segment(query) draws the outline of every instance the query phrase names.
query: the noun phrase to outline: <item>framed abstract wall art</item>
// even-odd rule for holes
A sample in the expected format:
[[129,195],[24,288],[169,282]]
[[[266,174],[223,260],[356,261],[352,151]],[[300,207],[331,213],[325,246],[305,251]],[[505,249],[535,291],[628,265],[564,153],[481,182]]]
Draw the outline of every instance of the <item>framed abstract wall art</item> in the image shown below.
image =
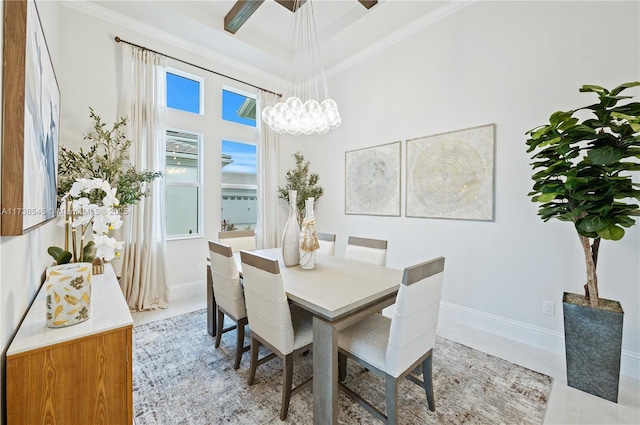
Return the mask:
[[57,199],[57,170],[60,104],[60,93],[35,2],[30,0],[4,1],[4,40],[2,158],[2,204],[1,235],[20,235],[56,217]]
[[345,214],[390,216],[400,216],[400,201],[401,145],[400,141],[391,143],[352,151],[345,152]]
[[494,216],[494,156],[495,124],[486,125],[408,140],[406,144],[406,216],[471,220],[492,221]]

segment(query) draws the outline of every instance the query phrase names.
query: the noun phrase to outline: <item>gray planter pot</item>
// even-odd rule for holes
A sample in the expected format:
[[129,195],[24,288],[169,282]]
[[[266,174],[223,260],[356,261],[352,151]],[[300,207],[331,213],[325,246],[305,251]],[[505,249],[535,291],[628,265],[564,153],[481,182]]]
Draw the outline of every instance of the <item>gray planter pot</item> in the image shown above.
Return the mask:
[[617,403],[618,393],[621,355],[623,320],[624,313],[619,302],[615,301],[600,299],[601,304],[607,305],[609,309],[593,308],[587,305],[579,305],[575,303],[580,299],[584,300],[584,296],[565,292],[563,298],[563,306],[567,376],[569,386]]

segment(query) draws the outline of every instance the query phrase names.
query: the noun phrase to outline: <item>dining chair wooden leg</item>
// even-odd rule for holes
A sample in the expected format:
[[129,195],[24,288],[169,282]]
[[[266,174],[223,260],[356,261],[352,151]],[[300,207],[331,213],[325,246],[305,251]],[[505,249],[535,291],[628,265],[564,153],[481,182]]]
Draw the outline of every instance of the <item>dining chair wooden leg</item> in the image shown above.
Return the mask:
[[250,368],[248,378],[248,382],[247,380],[249,386],[253,385],[255,377],[256,370],[258,362],[258,354],[260,342],[252,336],[251,341],[250,364]]
[[429,355],[422,363],[423,379],[428,405],[428,406],[431,411],[435,411],[435,405],[433,387],[432,361],[432,355]]
[[346,380],[347,366],[347,360],[348,360],[347,356],[341,353],[338,353],[338,378],[340,382],[344,382]]
[[207,265],[207,327],[208,333],[212,336],[216,337],[216,304],[213,289],[213,281],[211,267],[210,265]]
[[285,355],[283,359],[283,380],[282,401],[281,406],[280,419],[284,421],[287,418],[289,405],[290,400],[292,391],[293,363],[293,353]]
[[224,313],[220,310],[218,308],[217,315],[217,328],[216,335],[215,348],[218,348],[220,344],[223,331],[224,319]]
[[243,352],[244,352],[244,334],[246,319],[241,319],[237,322],[236,343],[236,353],[234,365],[234,370],[237,370],[239,368]]
[[398,380],[391,375],[386,374],[386,407],[387,425],[397,425],[397,392]]

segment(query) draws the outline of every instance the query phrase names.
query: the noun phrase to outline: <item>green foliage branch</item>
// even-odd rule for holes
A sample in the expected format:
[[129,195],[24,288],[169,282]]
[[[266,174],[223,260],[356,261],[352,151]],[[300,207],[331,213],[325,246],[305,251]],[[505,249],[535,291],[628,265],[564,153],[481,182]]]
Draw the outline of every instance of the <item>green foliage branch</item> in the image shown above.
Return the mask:
[[[128,120],[123,116],[108,129],[101,119],[90,106],[90,116],[93,121],[93,130],[85,135],[83,139],[94,143],[86,150],[81,148],[76,152],[61,146],[59,153],[58,197],[62,198],[71,188],[77,178],[98,178],[108,181],[112,186],[117,188],[117,195],[120,202],[119,210],[124,210],[128,205],[132,205],[151,193],[148,184],[157,178],[163,176],[163,172],[145,170],[139,171],[129,163],[129,151],[132,141],[126,138],[124,130]],[[90,199],[91,203],[99,203],[99,199]]]
[[310,197],[314,197],[314,208],[324,191],[323,187],[318,185],[319,177],[318,173],[310,173],[309,169],[310,165],[309,161],[305,161],[304,156],[299,150],[292,155],[296,164],[294,168],[287,171],[286,176],[287,184],[283,187],[278,187],[278,194],[279,198],[289,203],[289,190],[297,190],[296,206],[298,217],[298,223],[301,226],[306,213],[305,208],[305,200]]
[[[598,103],[567,111],[558,111],[551,115],[549,122],[527,132],[528,153],[532,153],[533,189],[528,195],[532,197],[532,201],[540,203],[538,213],[545,222],[552,218],[573,223],[584,251],[587,273],[587,282],[584,287],[585,296],[593,308],[599,305],[598,283],[596,269],[601,239],[619,241],[625,234],[625,229],[635,224],[634,216],[640,216],[640,207],[631,200],[640,200],[640,185],[633,183],[631,173],[640,170],[640,103],[628,101],[633,97],[620,95],[625,89],[640,86],[640,82],[628,82],[611,90],[595,85],[582,85],[580,92],[595,93],[599,99]],[[585,120],[574,117],[576,113],[589,115]]]

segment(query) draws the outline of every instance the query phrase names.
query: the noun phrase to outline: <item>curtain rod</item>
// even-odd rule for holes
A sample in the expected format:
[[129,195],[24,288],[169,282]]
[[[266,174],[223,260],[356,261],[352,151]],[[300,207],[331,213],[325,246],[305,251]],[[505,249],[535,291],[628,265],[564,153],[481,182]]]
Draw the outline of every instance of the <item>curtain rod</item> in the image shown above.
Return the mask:
[[123,43],[140,48],[141,49],[155,53],[177,61],[197,68],[232,80],[245,84],[249,86],[275,95],[281,97],[282,95],[266,89],[230,76],[214,71],[192,63],[186,61],[142,46],[136,44],[122,39],[117,35],[114,40],[118,43]]

